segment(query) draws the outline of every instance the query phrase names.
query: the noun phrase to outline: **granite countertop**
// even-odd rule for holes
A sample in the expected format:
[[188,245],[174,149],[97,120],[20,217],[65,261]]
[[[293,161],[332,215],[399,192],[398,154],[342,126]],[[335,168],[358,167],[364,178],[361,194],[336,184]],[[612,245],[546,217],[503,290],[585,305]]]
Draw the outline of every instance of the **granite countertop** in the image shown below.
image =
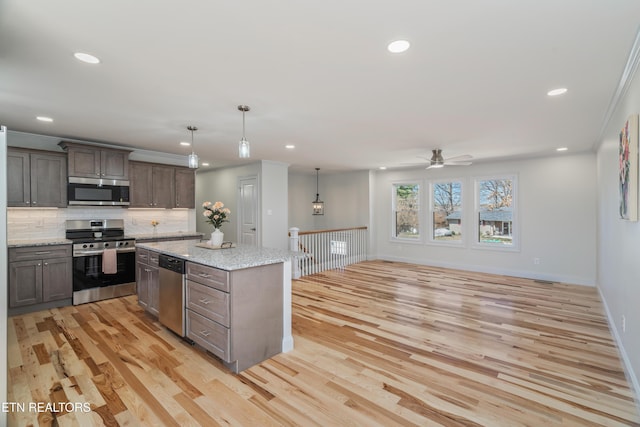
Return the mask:
[[279,263],[290,260],[292,256],[292,252],[285,250],[272,248],[258,247],[250,245],[239,245],[235,247],[226,249],[208,249],[195,246],[198,242],[190,240],[165,242],[147,243],[136,244],[136,248],[142,248],[147,249],[197,263],[229,271],[237,270],[264,265]]
[[142,239],[153,239],[172,238],[193,237],[197,236],[198,237],[202,237],[204,233],[198,232],[185,232],[179,231],[181,232],[173,232],[157,233],[155,234],[151,233],[137,234],[128,234],[125,236],[129,238]]
[[72,241],[62,237],[58,238],[40,239],[14,239],[8,240],[7,245],[9,248],[14,247],[39,246],[58,245],[68,244],[72,244]]

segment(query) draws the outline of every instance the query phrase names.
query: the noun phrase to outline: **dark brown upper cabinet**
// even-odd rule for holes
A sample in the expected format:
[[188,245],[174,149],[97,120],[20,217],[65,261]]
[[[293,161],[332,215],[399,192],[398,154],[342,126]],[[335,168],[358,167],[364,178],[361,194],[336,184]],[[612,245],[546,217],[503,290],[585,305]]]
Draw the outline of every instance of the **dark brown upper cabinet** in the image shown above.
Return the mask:
[[80,144],[66,141],[62,141],[59,145],[68,152],[68,176],[90,178],[104,179],[129,180],[129,171],[128,158],[131,151]]
[[61,153],[31,150],[8,148],[7,153],[7,206],[12,207],[67,207],[67,156]]
[[175,167],[175,208],[187,208],[191,209],[195,208],[195,173],[194,169]]
[[165,208],[195,208],[195,173],[190,169],[161,164],[133,161],[129,161],[130,189],[130,207]]

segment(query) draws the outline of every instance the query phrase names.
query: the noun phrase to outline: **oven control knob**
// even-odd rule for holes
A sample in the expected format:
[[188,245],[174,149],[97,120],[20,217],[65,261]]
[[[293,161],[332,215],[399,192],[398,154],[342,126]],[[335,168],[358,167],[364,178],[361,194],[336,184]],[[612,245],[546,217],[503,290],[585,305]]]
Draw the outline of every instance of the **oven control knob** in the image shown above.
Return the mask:
[[109,243],[104,243],[104,247],[108,247],[109,245]]
[[85,244],[81,247],[83,248],[87,248],[87,245]]
[[95,246],[92,244],[90,244],[89,247],[92,248]]

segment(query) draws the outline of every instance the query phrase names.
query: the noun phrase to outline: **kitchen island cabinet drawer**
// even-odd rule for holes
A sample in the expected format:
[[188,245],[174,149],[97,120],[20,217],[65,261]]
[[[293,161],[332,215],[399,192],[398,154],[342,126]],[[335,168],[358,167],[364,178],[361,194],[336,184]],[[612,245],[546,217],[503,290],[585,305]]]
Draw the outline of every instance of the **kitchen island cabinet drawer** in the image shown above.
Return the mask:
[[136,248],[136,262],[141,262],[153,266],[158,267],[159,263],[159,253],[140,248]]
[[230,338],[229,329],[190,310],[186,310],[187,314],[187,337],[220,358],[225,361],[229,360],[230,344]]
[[155,266],[158,267],[159,265],[159,255],[157,252],[149,251],[149,257],[148,262],[151,266]]
[[191,281],[187,281],[186,300],[187,308],[196,312],[201,315],[217,322],[226,327],[230,327],[229,318],[229,294],[213,288]]
[[33,260],[60,258],[71,257],[72,255],[72,244],[66,245],[33,246],[9,248],[9,262]]
[[190,262],[187,265],[187,280],[195,281],[204,285],[209,286],[229,293],[229,274],[227,271]]
[[150,251],[146,249],[138,248],[136,248],[136,262],[141,262],[146,264],[150,264],[149,258],[150,260]]

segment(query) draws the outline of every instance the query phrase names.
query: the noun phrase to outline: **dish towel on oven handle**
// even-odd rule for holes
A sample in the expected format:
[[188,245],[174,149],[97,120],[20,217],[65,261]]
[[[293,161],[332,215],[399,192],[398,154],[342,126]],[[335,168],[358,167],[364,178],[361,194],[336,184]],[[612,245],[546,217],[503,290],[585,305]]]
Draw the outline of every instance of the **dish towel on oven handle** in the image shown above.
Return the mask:
[[117,274],[117,249],[104,249],[102,256],[102,272],[105,274]]

